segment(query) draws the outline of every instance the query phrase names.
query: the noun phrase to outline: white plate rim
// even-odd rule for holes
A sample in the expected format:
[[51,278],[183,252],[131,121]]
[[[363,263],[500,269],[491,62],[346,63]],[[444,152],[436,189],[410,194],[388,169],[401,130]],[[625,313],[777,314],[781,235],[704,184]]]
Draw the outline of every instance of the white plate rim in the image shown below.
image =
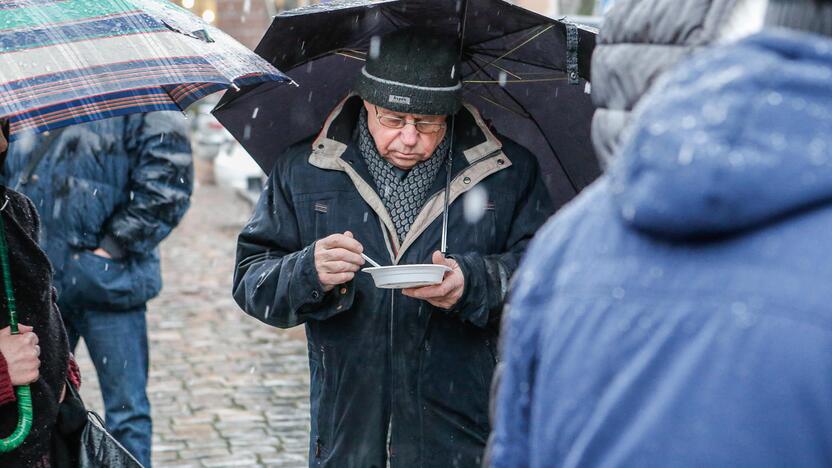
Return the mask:
[[420,268],[424,268],[426,267],[430,269],[440,268],[446,272],[452,270],[451,268],[445,265],[433,264],[411,264],[407,265],[393,265],[377,267],[368,267],[361,270],[369,273],[374,272],[379,272],[391,270],[403,270],[408,268],[406,267]]

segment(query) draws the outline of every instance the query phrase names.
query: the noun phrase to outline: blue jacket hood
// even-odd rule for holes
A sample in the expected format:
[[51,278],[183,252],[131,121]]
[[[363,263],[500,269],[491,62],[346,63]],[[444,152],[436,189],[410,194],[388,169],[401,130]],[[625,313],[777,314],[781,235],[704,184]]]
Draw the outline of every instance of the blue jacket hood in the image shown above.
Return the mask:
[[617,210],[626,222],[638,229],[657,236],[681,239],[719,236],[755,227],[832,200],[832,40],[819,36],[784,30],[769,30],[734,44],[703,53],[669,73],[640,105],[628,140],[609,174]]

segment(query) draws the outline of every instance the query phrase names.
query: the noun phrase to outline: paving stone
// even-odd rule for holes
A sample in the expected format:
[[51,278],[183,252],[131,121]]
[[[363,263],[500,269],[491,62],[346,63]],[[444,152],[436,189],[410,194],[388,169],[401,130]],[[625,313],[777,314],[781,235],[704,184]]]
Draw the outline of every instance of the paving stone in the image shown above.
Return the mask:
[[233,451],[235,449],[239,449],[242,447],[252,448],[250,447],[266,446],[274,448],[283,446],[280,440],[277,436],[272,436],[270,437],[263,437],[247,439],[243,438],[233,438],[229,440]]
[[185,443],[183,442],[181,443],[172,443],[158,444],[154,444],[152,450],[154,452],[174,452],[185,448]]
[[201,438],[199,439],[190,440],[186,441],[187,449],[203,449],[219,447],[225,447],[227,448],[229,444],[227,440],[222,438],[212,439],[207,439]]
[[252,454],[247,455],[233,455],[225,457],[210,458],[201,460],[202,466],[208,468],[232,467],[251,466],[257,466],[258,462],[257,457]]
[[157,464],[157,465],[162,464],[167,467],[169,462],[179,461],[179,453],[176,451],[164,451],[160,452],[155,450],[152,454],[153,462]]
[[268,467],[283,468],[293,467],[294,468],[303,466],[306,462],[306,454],[281,453],[277,455],[262,455],[260,458],[261,463]]
[[180,450],[179,454],[183,459],[192,460],[197,460],[205,458],[215,458],[228,456],[232,455],[230,451],[227,447],[207,447],[209,448],[191,449]]

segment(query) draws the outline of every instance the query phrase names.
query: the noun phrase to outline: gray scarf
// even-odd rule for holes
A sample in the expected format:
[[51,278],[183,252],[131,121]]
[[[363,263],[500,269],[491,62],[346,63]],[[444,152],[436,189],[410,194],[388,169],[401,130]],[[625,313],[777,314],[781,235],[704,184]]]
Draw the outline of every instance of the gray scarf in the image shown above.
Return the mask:
[[398,169],[382,157],[378,152],[374,141],[369,131],[367,120],[368,116],[366,109],[362,108],[356,138],[359,149],[367,165],[384,204],[393,221],[400,241],[404,239],[416,217],[424,205],[428,196],[428,192],[447,155],[448,149],[448,137],[442,140],[429,159],[416,165],[403,177],[397,173]]

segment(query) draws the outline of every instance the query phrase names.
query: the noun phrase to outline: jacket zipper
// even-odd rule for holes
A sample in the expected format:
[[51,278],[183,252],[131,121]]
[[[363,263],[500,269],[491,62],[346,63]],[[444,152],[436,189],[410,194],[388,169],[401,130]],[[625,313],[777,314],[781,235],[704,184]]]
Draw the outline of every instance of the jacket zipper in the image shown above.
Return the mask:
[[[326,362],[326,354],[324,345],[321,345],[320,348],[321,358],[322,380],[322,386],[325,386],[326,381],[327,377]],[[322,440],[320,424],[319,423],[317,439],[315,442],[315,459],[320,459],[323,451],[323,444]],[[320,421],[320,408],[319,410],[318,420]]]
[[[392,445],[393,413],[395,388],[394,369],[394,339],[393,335],[394,327],[394,312],[395,308],[394,301],[395,296],[394,291],[390,290],[390,297],[391,302],[388,333],[388,339],[390,366],[390,406],[388,410],[388,421],[386,442],[387,460],[387,466],[390,467],[390,460],[393,452]],[[396,265],[396,256],[395,249],[392,245],[389,232],[381,220],[379,220],[379,224],[392,265]]]
[[[391,302],[388,333],[389,333],[388,339],[390,366],[390,406],[388,410],[388,421],[386,442],[387,460],[387,467],[391,466],[391,459],[393,452],[392,443],[393,415],[395,388],[394,367],[394,338],[393,334],[394,328],[394,313],[395,307],[394,303],[395,295],[393,290],[390,290],[390,299]],[[379,218],[379,224],[392,265],[396,265],[396,252],[390,238],[391,234],[383,223]]]
[[395,366],[394,337],[393,333],[394,329],[395,294],[393,289],[390,291],[391,299],[391,304],[389,326],[390,366],[391,364],[390,385],[390,404],[388,420],[387,441],[387,457],[388,461],[387,465],[391,467],[391,461],[393,453],[392,441],[393,421],[393,413],[395,406],[394,397],[395,399]]

